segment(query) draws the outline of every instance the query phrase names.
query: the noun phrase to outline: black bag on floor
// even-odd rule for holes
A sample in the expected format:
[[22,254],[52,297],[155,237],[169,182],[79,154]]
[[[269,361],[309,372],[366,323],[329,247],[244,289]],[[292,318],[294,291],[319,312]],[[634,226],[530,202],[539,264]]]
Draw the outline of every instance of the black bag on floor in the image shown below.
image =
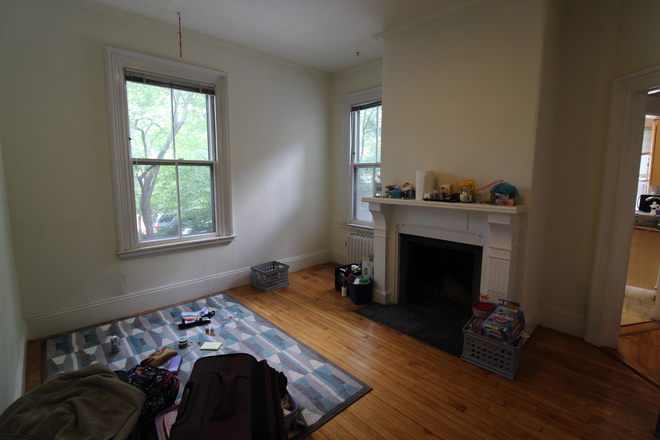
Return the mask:
[[287,436],[278,383],[278,373],[268,365],[266,361],[258,361],[249,354],[237,353],[199,358],[195,363],[189,379],[184,389],[176,421],[172,426],[169,440],[218,439],[247,440],[285,440]]

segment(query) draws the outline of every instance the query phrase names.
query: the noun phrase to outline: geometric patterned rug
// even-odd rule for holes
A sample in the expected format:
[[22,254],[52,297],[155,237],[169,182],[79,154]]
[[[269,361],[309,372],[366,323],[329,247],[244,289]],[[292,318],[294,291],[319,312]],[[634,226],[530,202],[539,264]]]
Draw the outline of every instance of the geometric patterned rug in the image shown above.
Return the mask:
[[[236,300],[225,292],[214,296],[88,329],[48,339],[43,342],[43,379],[54,373],[73,371],[94,363],[100,363],[114,370],[127,370],[138,364],[156,349],[167,346],[179,352],[183,359],[178,375],[181,382],[180,393],[188,379],[194,363],[200,357],[231,353],[249,353],[259,360],[266,359],[271,367],[287,375],[289,391],[299,405],[298,418],[306,424],[304,431],[291,431],[288,436],[296,440],[302,439],[371,390],[367,385],[274,325]],[[181,313],[201,310],[205,307],[216,314],[210,319],[216,335],[206,335],[204,325],[180,330]],[[218,351],[203,351],[198,348],[206,341],[224,343]],[[121,351],[112,354],[110,340],[113,335],[119,336]],[[184,349],[178,350],[178,341],[180,336],[188,336],[189,346]]]

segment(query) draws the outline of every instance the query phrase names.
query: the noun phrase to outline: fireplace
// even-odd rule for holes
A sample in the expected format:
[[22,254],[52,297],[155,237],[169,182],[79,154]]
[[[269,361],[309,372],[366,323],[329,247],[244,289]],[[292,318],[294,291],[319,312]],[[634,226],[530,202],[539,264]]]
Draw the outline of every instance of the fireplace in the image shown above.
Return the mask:
[[[497,304],[500,298],[521,303],[524,256],[519,256],[519,249],[524,249],[522,241],[524,234],[520,234],[526,220],[527,206],[499,206],[471,203],[452,203],[368,197],[361,200],[368,202],[374,219],[374,301],[383,304],[411,302],[410,295],[402,285],[402,279],[410,276],[410,269],[405,274],[400,272],[401,262],[410,256],[404,256],[406,246],[411,247],[404,236],[414,236],[412,247],[419,242],[429,243],[425,239],[442,241],[440,246],[460,248],[472,256],[468,257],[472,262],[472,272],[471,285],[463,288],[472,291],[470,301],[480,298]],[[418,260],[417,264],[426,264]]]
[[399,305],[417,305],[431,309],[441,309],[454,310],[458,313],[470,312],[472,303],[479,300],[482,262],[482,247],[473,245],[406,234],[399,234]]

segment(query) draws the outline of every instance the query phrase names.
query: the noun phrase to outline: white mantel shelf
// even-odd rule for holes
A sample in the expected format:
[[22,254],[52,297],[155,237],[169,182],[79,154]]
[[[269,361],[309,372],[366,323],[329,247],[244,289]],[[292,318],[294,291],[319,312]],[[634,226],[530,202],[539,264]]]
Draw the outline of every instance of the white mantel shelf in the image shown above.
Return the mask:
[[441,202],[420,200],[371,197],[364,197],[360,200],[364,202],[403,206],[415,206],[438,209],[454,209],[468,211],[476,211],[493,213],[514,214],[520,214],[528,211],[528,205],[512,206],[493,205],[482,203]]
[[404,199],[369,197],[363,197],[362,201],[368,203],[373,217],[374,257],[374,301],[385,304],[398,302],[399,234],[406,234],[478,246],[482,247],[481,282],[478,294],[483,298],[487,297],[490,302],[497,303],[498,299],[521,301],[520,289],[521,283],[518,275],[523,272],[517,267],[524,262],[518,259],[518,248],[521,226],[526,221],[527,205],[513,206],[504,206],[479,203],[457,203]]

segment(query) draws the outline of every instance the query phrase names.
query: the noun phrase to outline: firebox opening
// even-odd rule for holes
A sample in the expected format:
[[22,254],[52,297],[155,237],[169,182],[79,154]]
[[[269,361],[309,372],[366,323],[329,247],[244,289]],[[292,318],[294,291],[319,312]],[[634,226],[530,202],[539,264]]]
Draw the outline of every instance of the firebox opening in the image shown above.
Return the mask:
[[399,304],[417,306],[432,310],[436,309],[450,314],[459,315],[468,319],[471,315],[471,304],[479,300],[482,263],[482,247],[460,243],[405,234],[400,234],[399,275]]

